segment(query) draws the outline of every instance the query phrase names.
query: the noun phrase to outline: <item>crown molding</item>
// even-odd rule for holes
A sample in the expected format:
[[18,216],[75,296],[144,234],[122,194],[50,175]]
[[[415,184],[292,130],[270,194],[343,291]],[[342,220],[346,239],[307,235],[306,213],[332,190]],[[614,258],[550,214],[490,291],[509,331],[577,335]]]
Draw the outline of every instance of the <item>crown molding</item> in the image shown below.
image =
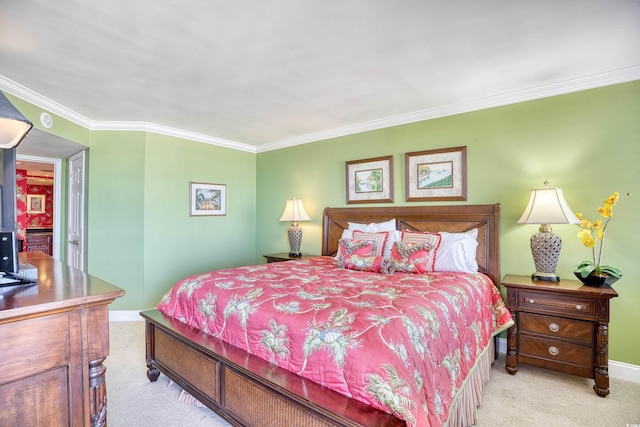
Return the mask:
[[257,152],[264,152],[317,141],[395,126],[433,119],[517,103],[585,90],[638,80],[640,80],[640,65],[612,71],[582,77],[530,88],[487,97],[414,112],[337,128],[265,144],[257,147]]
[[194,141],[247,152],[256,153],[256,147],[252,145],[224,139],[179,129],[146,122],[99,121],[94,121],[89,130],[127,131],[137,131],[154,133]]
[[422,121],[491,108],[616,84],[640,80],[640,65],[586,76],[486,97],[384,118],[303,135],[257,146],[249,144],[206,135],[146,122],[94,121],[89,119],[0,75],[0,89],[83,127],[90,130],[133,131],[150,132],[190,140],[253,153],[260,153],[323,140]]

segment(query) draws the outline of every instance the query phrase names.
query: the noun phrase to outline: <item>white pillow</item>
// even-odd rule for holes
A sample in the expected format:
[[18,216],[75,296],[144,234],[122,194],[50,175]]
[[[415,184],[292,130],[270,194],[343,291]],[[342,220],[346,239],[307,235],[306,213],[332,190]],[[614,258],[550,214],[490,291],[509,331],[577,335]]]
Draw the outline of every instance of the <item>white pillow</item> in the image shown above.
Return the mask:
[[[391,258],[391,253],[393,246],[394,242],[401,241],[402,237],[402,232],[398,230],[393,229],[389,230],[380,230],[388,232],[388,236],[382,256],[385,258]],[[366,231],[364,230],[353,230],[345,229],[342,234],[341,239],[353,239],[353,231]],[[393,221],[395,222],[395,218]]]
[[396,222],[395,218],[384,222],[378,223],[363,224],[357,223],[348,222],[348,230],[355,231],[355,230],[359,231],[374,232],[391,231],[396,230]]
[[478,267],[476,256],[478,229],[473,229],[463,233],[458,233],[440,232],[442,239],[436,253],[435,267],[435,271],[443,271],[473,273],[477,273]]

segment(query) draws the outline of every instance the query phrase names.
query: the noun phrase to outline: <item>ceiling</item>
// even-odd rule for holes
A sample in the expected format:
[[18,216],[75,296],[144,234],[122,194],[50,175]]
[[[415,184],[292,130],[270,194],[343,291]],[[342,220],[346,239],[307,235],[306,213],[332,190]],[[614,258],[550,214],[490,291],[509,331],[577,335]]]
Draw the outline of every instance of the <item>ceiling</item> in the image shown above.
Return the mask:
[[640,79],[640,0],[558,0],[519,1],[352,0],[331,2],[315,0],[191,0],[112,0],[108,1],[48,0],[0,0],[0,89],[91,129],[146,129],[256,152],[357,132],[621,82]]

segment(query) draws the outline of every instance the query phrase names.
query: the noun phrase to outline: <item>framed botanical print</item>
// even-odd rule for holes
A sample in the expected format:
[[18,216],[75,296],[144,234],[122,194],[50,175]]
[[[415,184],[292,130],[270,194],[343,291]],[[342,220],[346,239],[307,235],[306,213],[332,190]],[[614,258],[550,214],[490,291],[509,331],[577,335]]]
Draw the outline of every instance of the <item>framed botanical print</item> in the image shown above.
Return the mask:
[[347,204],[360,203],[389,203],[393,202],[393,156],[380,157],[346,162],[346,198]]
[[219,215],[226,215],[226,185],[222,184],[209,184],[205,183],[191,182],[190,185],[190,216],[196,216]]
[[405,153],[405,193],[406,201],[458,201],[467,199],[467,193],[466,146],[407,153]]

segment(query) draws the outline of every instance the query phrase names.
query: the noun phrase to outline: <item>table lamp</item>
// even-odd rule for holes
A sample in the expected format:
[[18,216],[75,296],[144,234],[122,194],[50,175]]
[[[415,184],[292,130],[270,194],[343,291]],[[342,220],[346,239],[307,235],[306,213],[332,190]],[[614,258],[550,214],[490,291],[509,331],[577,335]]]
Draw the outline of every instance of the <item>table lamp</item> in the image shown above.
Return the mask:
[[298,221],[309,221],[311,219],[306,212],[303,205],[302,200],[298,199],[294,196],[291,200],[287,200],[284,211],[279,221],[291,221],[291,225],[288,230],[288,236],[290,247],[289,257],[300,257],[301,255],[300,249],[302,236],[302,230],[298,225]]
[[560,280],[555,272],[562,244],[561,238],[552,232],[551,224],[575,224],[580,223],[565,199],[561,188],[550,188],[545,180],[544,188],[532,189],[530,199],[524,212],[517,222],[519,224],[540,224],[539,232],[533,235],[530,240],[531,249],[537,271],[530,277],[535,280],[550,281],[554,282]]

